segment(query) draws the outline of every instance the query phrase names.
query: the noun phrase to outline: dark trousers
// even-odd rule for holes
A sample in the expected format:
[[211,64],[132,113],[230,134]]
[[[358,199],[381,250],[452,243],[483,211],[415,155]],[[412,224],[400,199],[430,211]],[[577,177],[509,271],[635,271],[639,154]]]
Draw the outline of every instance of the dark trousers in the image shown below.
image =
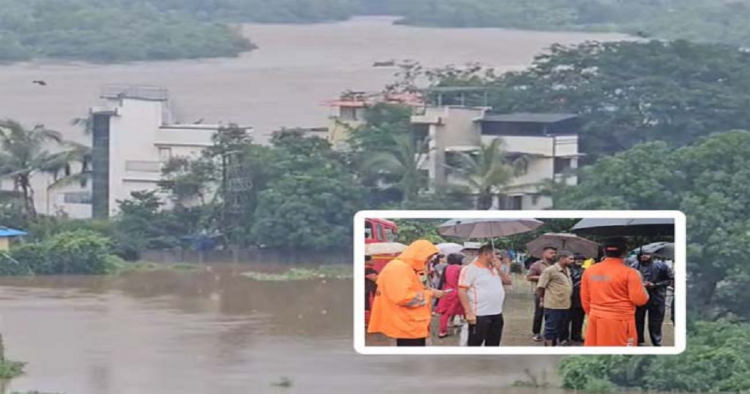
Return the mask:
[[497,315],[477,316],[477,323],[474,325],[469,325],[469,329],[468,346],[499,346],[501,340],[504,323],[502,314]]
[[566,329],[569,329],[569,332],[564,333],[563,337],[572,341],[582,342],[583,340],[582,332],[585,315],[585,310],[581,307],[574,307],[570,309],[569,318],[569,325],[566,325]]
[[545,309],[545,326],[544,339],[547,341],[552,341],[554,345],[559,344],[562,340],[566,340],[567,330],[566,326],[569,322],[569,309]]
[[402,347],[422,347],[426,346],[426,338],[419,338],[417,339],[398,339],[396,340],[397,344],[397,346]]
[[645,344],[645,339],[644,330],[646,322],[646,318],[648,318],[648,326],[651,343],[654,346],[661,346],[662,338],[662,327],[665,315],[665,301],[656,299],[648,302],[645,306],[637,307],[636,312],[636,325],[639,345]]
[[534,297],[535,306],[534,309],[534,313],[532,333],[535,335],[540,335],[542,327],[544,315],[544,309],[540,305],[540,299],[536,294]]

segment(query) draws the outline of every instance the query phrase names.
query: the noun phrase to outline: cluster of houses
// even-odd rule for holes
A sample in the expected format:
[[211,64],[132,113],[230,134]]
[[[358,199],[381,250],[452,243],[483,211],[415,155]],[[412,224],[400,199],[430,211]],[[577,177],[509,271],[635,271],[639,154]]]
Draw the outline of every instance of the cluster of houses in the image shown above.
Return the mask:
[[[351,93],[329,103],[333,113],[327,127],[315,129],[310,133],[324,136],[335,149],[347,149],[348,132],[363,123],[366,109],[380,102],[393,102],[411,106],[414,110],[411,122],[416,134],[427,141],[430,147],[421,169],[429,176],[432,188],[462,181],[451,172],[450,165],[458,152],[471,154],[493,139],[502,138],[505,155],[522,159],[522,169],[509,186],[506,195],[496,201],[494,209],[546,209],[552,206],[551,198],[541,193],[541,185],[548,180],[576,184],[575,169],[581,156],[578,149],[578,118],[571,114],[547,113],[495,113],[489,106],[466,102],[466,92],[456,88],[445,91],[429,92],[432,99],[425,99],[426,94],[403,94],[399,95]],[[41,173],[35,180],[35,189],[44,191],[35,194],[35,202],[41,213],[52,214],[63,212],[72,218],[106,218],[117,214],[118,201],[127,199],[133,191],[157,190],[162,166],[172,157],[196,155],[212,144],[212,136],[223,126],[219,124],[184,124],[175,122],[169,110],[169,97],[166,89],[146,86],[119,85],[102,87],[100,105],[90,109],[92,159],[87,168],[71,169],[75,171],[84,170],[91,174],[89,180],[51,189],[45,187],[53,182]],[[2,188],[13,187],[9,181],[0,182]],[[252,132],[250,126],[237,126]]]

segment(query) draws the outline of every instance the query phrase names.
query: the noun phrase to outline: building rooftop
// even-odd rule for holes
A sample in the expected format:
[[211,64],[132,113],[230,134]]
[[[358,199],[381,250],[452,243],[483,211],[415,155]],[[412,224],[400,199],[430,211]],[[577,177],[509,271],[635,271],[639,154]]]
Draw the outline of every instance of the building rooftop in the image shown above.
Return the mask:
[[575,114],[553,113],[522,113],[500,114],[490,114],[488,113],[478,121],[485,122],[501,122],[524,123],[555,123],[566,120],[567,120],[579,117]]
[[110,84],[101,87],[101,97],[107,99],[119,99],[123,98],[158,101],[168,101],[168,91],[166,88],[155,86],[123,84]]

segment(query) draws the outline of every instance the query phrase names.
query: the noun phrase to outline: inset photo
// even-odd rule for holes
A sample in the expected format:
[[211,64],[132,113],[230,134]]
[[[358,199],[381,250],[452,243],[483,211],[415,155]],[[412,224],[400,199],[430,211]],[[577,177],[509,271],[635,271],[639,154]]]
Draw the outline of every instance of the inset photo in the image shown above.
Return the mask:
[[686,347],[686,312],[685,215],[676,211],[361,211],[355,217],[354,346],[361,354],[680,354]]

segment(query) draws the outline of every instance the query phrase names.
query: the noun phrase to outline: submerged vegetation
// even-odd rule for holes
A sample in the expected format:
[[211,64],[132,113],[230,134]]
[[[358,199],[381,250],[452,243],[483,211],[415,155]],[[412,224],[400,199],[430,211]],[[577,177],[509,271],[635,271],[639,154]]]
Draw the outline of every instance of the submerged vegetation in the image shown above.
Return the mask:
[[329,266],[322,266],[313,269],[305,268],[292,268],[284,272],[278,273],[249,272],[245,272],[241,275],[259,281],[289,281],[302,280],[325,279],[353,279],[353,270],[351,266],[341,266],[331,265]]

